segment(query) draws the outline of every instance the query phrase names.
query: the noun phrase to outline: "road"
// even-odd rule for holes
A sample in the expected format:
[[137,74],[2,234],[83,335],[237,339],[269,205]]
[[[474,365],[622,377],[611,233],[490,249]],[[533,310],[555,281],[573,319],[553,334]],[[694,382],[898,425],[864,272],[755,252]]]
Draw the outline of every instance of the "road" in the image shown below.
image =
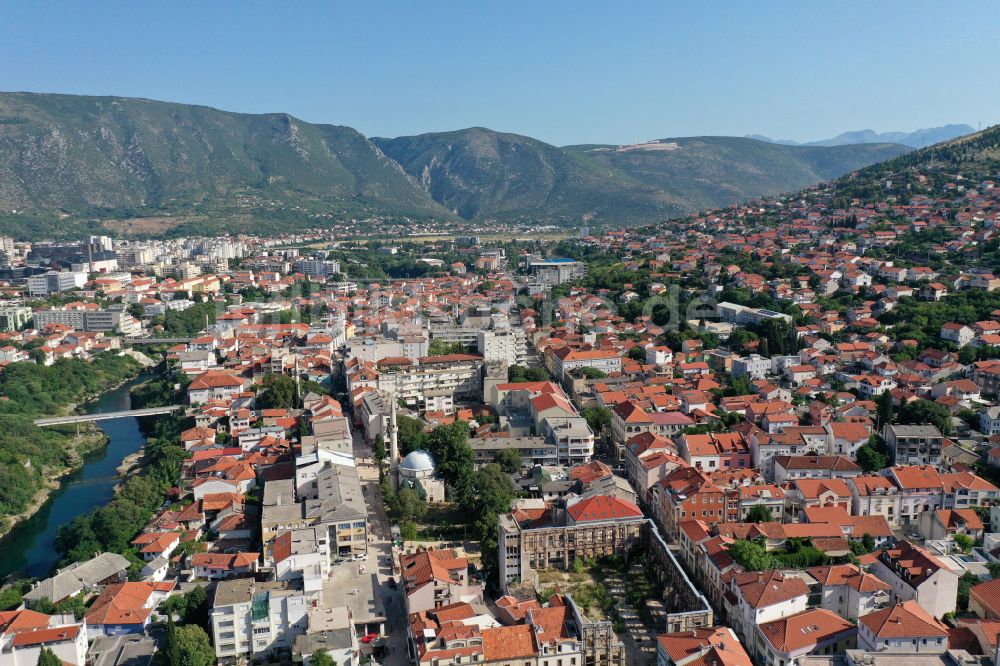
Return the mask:
[[368,509],[369,534],[372,541],[369,547],[369,557],[366,563],[368,571],[377,571],[377,579],[381,584],[380,591],[387,620],[385,634],[387,652],[382,662],[383,666],[403,666],[408,664],[406,641],[406,620],[405,603],[400,588],[387,585],[389,577],[394,576],[391,563],[392,546],[390,529],[391,525],[385,512],[379,484],[378,470],[373,461],[371,447],[367,444],[359,431],[352,428],[353,450]]

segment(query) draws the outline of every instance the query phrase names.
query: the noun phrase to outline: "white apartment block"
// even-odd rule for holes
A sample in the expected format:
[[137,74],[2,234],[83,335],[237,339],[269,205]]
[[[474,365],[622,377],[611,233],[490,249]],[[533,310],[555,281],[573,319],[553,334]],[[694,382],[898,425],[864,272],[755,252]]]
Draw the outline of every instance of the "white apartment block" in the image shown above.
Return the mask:
[[53,293],[58,293],[83,287],[87,280],[87,274],[83,272],[75,272],[67,271],[61,272],[51,271],[45,274],[29,276],[27,284],[30,297],[46,297]]
[[243,578],[220,581],[217,585],[210,617],[216,654],[219,659],[232,658],[245,658],[277,652],[290,653],[295,637],[305,633],[308,626],[307,615],[309,602],[300,584],[288,582],[256,582],[252,579]]
[[457,354],[440,357],[427,357],[421,360],[419,365],[380,366],[377,387],[380,392],[389,393],[411,405],[416,405],[428,411],[442,411],[448,413],[454,411],[454,401],[481,399],[482,391],[481,369],[484,361],[478,356]]
[[503,361],[509,365],[522,364],[527,356],[527,339],[523,329],[515,328],[493,330],[481,330],[477,332],[476,342],[478,351],[486,362],[497,361]]
[[34,328],[43,329],[50,324],[61,324],[82,332],[116,332],[126,335],[139,335],[142,331],[142,324],[127,312],[112,310],[88,310],[53,309],[49,310],[38,310],[33,313]]
[[771,359],[755,354],[747,356],[733,359],[732,368],[731,372],[733,376],[747,376],[756,379],[763,379],[771,370]]

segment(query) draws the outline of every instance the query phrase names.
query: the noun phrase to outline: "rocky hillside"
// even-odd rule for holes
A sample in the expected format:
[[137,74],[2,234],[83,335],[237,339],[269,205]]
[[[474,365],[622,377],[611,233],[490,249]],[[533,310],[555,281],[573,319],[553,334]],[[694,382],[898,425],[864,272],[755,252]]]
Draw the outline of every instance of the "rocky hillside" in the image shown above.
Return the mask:
[[306,123],[286,114],[237,114],[204,107],[130,98],[0,92],[0,231],[22,235],[72,234],[117,227],[95,219],[171,216],[199,222],[188,230],[225,231],[239,219],[239,230],[253,230],[255,221],[267,212],[271,224],[315,226],[318,213],[334,218],[491,219],[537,223],[646,223],[768,194],[794,190],[906,152],[906,146],[885,144],[827,147],[784,146],[745,138],[717,137],[670,139],[630,146],[597,145],[557,147],[529,137],[478,128],[389,139],[369,139],[350,127]]

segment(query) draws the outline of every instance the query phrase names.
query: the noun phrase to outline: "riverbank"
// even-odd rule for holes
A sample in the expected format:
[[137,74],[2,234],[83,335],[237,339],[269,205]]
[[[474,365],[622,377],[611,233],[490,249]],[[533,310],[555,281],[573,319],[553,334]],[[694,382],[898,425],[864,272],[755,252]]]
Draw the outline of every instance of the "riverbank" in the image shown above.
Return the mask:
[[[140,431],[136,417],[125,417],[87,425],[86,431],[81,423],[81,440],[68,436],[66,446],[74,448],[82,464],[46,482],[44,501],[40,492],[32,503],[30,515],[19,516],[20,520],[0,540],[0,577],[35,578],[47,576],[62,557],[56,547],[56,539],[59,528],[72,523],[76,518],[108,504],[116,497],[116,489],[123,481],[117,470],[125,460],[142,451],[146,436]],[[130,401],[129,389],[149,379],[149,375],[132,379],[102,394],[99,400],[85,405],[86,412],[107,412],[128,409]]]
[[53,493],[60,488],[66,478],[82,470],[87,458],[101,452],[108,444],[110,438],[92,424],[85,424],[92,432],[82,432],[70,439],[70,461],[67,467],[56,470],[46,470],[43,475],[42,487],[37,491],[24,511],[15,515],[6,516],[0,526],[0,540],[21,523],[31,518],[51,499]]
[[145,446],[139,451],[124,458],[121,464],[115,469],[119,478],[124,478],[139,471],[144,465],[145,455]]
[[[0,519],[0,540],[20,524],[32,518],[52,497],[53,493],[61,487],[66,478],[82,470],[88,458],[102,452],[109,442],[109,436],[91,422],[77,425],[78,433],[67,442],[68,466],[43,471],[42,485],[36,492],[25,509],[18,514],[5,516]],[[82,405],[86,406],[99,401],[102,397],[136,381],[142,377],[142,371],[137,375],[115,383],[97,393],[85,395],[79,402],[68,403],[61,411],[59,415],[66,416],[76,414],[78,406]],[[150,381],[151,377],[133,385],[138,386]],[[139,458],[134,462],[138,464]]]

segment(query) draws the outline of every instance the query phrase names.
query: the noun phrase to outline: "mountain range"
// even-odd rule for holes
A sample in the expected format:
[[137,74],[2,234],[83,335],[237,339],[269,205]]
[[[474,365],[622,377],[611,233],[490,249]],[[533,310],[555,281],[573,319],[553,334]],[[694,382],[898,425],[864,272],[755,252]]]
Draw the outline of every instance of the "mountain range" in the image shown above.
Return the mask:
[[570,224],[586,221],[620,224],[645,223],[804,187],[907,152],[910,148],[898,143],[870,143],[842,146],[791,146],[740,137],[695,137],[667,139],[632,145],[586,145],[559,147],[528,137],[478,128],[394,138],[368,138],[350,127],[305,122],[287,114],[243,114],[196,106],[134,98],[0,92],[0,231],[19,235],[92,230],[99,219],[165,215],[201,220],[201,231],[253,231],[256,217],[280,214],[287,226],[316,226],[315,213],[338,218],[454,219]]
[[975,132],[974,128],[966,124],[951,124],[939,127],[921,129],[911,132],[902,132],[894,131],[878,133],[870,129],[844,132],[832,138],[816,141],[802,143],[790,140],[777,140],[761,135],[748,135],[749,138],[782,145],[805,146],[833,146],[852,145],[870,143],[893,143],[900,144],[914,148],[921,148],[945,141],[951,140]]

